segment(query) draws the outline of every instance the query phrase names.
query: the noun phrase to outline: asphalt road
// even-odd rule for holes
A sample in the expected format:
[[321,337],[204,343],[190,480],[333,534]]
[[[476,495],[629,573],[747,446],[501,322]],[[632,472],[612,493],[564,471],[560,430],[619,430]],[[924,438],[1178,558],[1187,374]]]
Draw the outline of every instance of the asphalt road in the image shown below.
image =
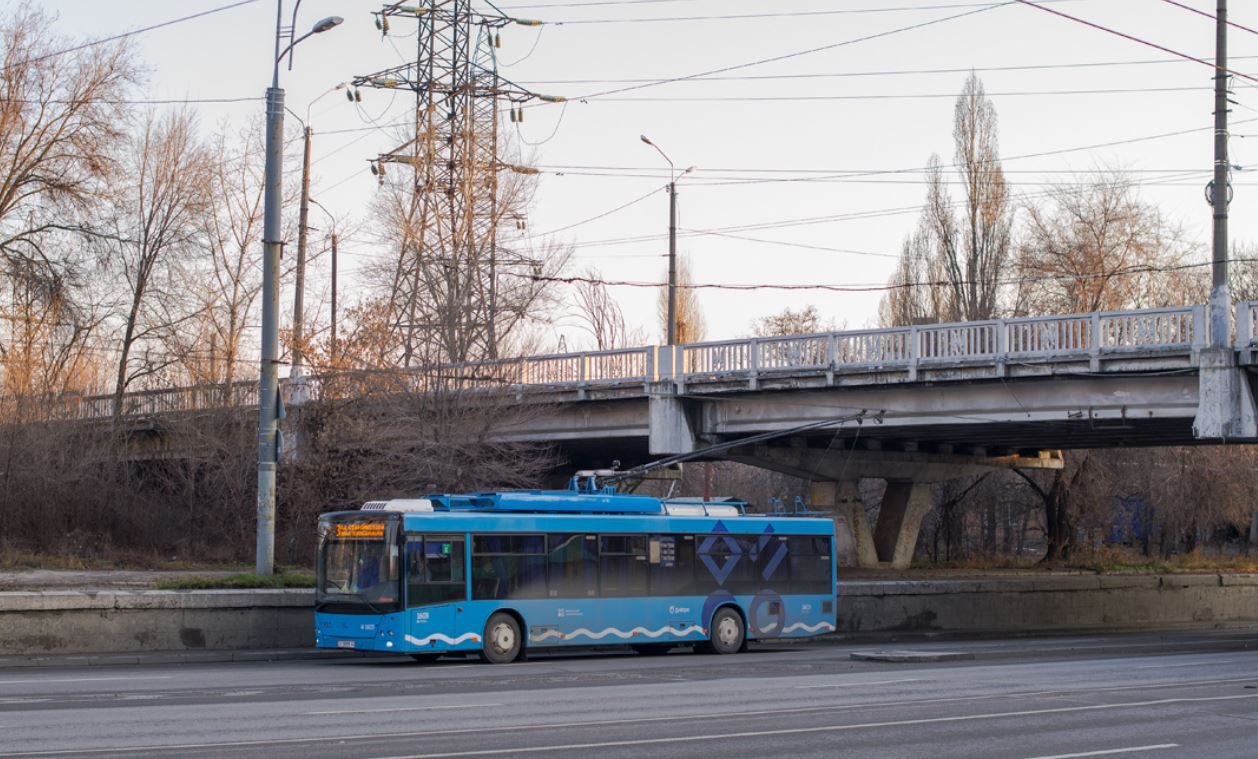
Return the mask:
[[[406,659],[320,659],[285,662],[22,668],[0,670],[0,753],[7,756],[286,757],[662,757],[686,756],[895,757],[1252,757],[1258,755],[1258,629],[1221,632],[1177,632],[1061,638],[884,644],[819,643],[761,648],[731,657],[694,655],[682,649],[658,658],[606,651],[536,657],[527,662],[497,667],[461,659],[421,665]],[[909,651],[909,662],[855,661],[853,652]],[[963,660],[929,660],[944,653],[973,656]]]

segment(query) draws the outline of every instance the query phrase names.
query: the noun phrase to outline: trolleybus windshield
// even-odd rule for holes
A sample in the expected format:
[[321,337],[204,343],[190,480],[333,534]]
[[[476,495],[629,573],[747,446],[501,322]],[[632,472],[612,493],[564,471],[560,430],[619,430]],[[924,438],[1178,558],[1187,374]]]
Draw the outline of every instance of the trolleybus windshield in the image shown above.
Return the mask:
[[397,521],[377,518],[359,518],[334,521],[321,521],[319,533],[320,544],[316,602],[318,610],[345,613],[386,613],[401,609],[401,584],[398,564]]

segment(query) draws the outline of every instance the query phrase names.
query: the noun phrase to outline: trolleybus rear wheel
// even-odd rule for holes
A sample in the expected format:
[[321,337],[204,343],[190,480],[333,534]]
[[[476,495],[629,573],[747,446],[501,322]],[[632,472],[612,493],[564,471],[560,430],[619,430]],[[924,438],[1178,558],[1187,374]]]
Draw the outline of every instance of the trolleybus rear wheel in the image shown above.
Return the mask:
[[745,629],[741,616],[734,610],[727,607],[718,610],[714,616],[711,625],[711,635],[710,640],[703,650],[718,654],[730,654],[739,652],[743,647],[745,639]]
[[520,626],[510,614],[499,612],[492,615],[487,622],[483,639],[481,656],[487,662],[495,664],[508,663],[517,659],[521,652],[522,642]]

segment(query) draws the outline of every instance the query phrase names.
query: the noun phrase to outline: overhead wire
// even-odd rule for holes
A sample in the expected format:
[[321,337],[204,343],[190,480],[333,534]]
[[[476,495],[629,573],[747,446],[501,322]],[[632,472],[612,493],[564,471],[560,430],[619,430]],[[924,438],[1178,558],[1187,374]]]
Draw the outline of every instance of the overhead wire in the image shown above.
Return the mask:
[[[1217,15],[1189,6],[1176,0],[1163,0],[1165,3],[1204,17],[1217,21]],[[1232,27],[1254,34],[1258,34],[1258,30],[1240,24],[1230,20],[1226,23]]]
[[[1087,68],[1179,64],[1184,63],[1181,58],[1142,59],[1140,60],[1088,62],[952,68],[875,70],[867,71],[802,73],[697,77],[685,80],[689,82],[734,81],[763,81],[834,78],[853,78],[922,75],[1038,71]],[[628,84],[654,82],[658,80],[643,78],[621,79],[576,79],[532,80],[522,83],[531,86],[586,84]],[[1251,60],[1258,56],[1232,56],[1232,60]]]
[[25,60],[15,64],[11,64],[5,68],[15,68],[28,65],[115,41],[204,17],[258,2],[258,0],[239,0],[239,1],[145,27],[106,37],[89,41],[81,44]]
[[824,45],[700,72],[586,94],[572,99],[579,100],[586,100],[707,76],[729,72],[782,61],[896,35],[953,21],[983,13],[996,8],[1012,5],[1020,0],[1008,0],[997,4],[991,4],[961,13],[917,23]]
[[[1180,52],[1143,38],[1132,35],[1110,27],[1062,12],[1058,10],[1046,7],[1041,3],[1033,2],[1029,0],[1013,0],[1015,2],[1053,14],[1072,21],[1128,40],[1143,45],[1154,48],[1172,55],[1207,66],[1213,69],[1218,69],[1215,63]],[[1223,72],[1258,83],[1258,78],[1245,73],[1226,68]]]
[[[974,281],[927,280],[901,283],[848,283],[844,284],[802,283],[783,284],[769,283],[736,284],[732,283],[679,283],[674,286],[680,289],[738,291],[797,291],[818,290],[849,293],[884,292],[922,287],[939,287],[980,284]],[[1108,272],[1060,274],[997,280],[993,285],[1008,286],[1048,281],[1075,281],[1083,279],[1108,279],[1118,277],[1177,272],[1214,266],[1212,261],[1207,261],[1173,266],[1139,266]],[[615,280],[579,275],[565,276],[505,271],[508,275],[540,282],[552,282],[566,284],[596,284],[610,287],[663,288],[670,286],[667,282],[650,282],[627,280]],[[1258,262],[1258,258],[1231,258],[1232,263],[1247,263]]]

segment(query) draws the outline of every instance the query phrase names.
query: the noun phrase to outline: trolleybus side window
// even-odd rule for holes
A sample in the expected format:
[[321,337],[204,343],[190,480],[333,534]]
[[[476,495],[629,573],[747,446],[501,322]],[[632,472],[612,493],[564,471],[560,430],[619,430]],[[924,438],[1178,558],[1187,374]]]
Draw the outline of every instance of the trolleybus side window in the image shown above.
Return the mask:
[[827,536],[803,536],[789,538],[789,552],[791,587],[792,592],[801,593],[828,593],[833,591],[831,576],[832,567],[831,554],[831,539]]
[[548,596],[556,598],[576,598],[598,596],[598,536],[580,533],[576,534],[553,534],[548,536]]
[[429,535],[425,536],[408,536],[406,552],[408,587],[408,606],[412,607],[426,604],[465,600],[466,594],[464,551],[464,538],[460,536]]
[[540,598],[546,596],[546,556],[544,535],[473,535],[473,599],[499,599]]
[[648,594],[648,552],[647,537],[643,535],[626,536],[614,535],[605,535],[600,538],[600,587],[602,596],[644,596]]
[[652,535],[648,542],[649,586],[651,595],[684,595],[692,592],[693,582],[694,549],[695,541],[693,535]]

